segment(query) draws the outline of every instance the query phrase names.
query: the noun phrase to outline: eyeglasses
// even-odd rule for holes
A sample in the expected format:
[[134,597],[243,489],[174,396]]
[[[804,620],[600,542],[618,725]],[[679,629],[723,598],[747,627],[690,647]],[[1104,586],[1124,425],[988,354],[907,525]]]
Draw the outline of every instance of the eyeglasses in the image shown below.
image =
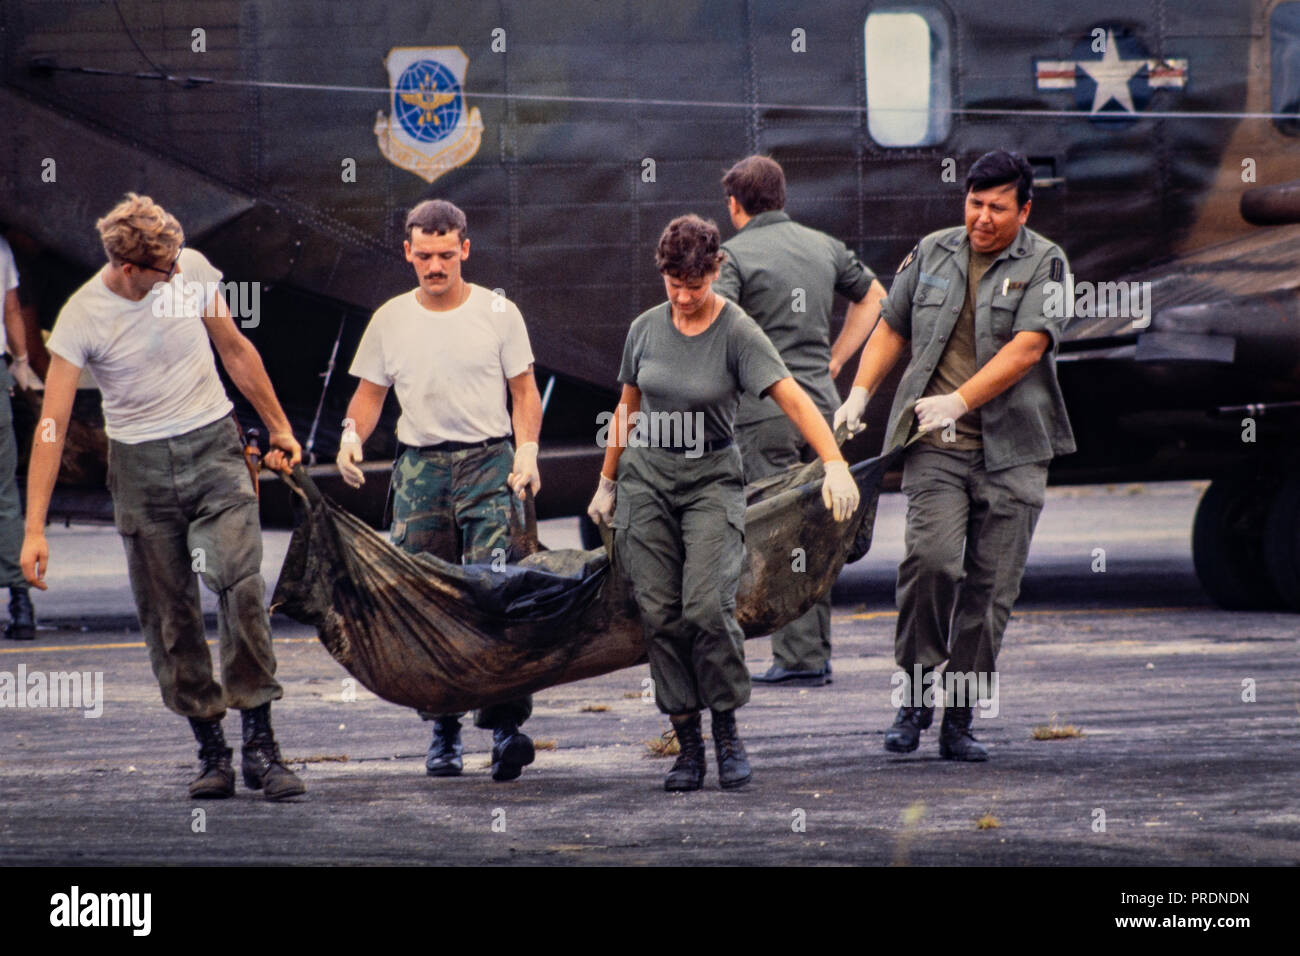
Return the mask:
[[166,270],[129,259],[122,259],[122,262],[133,265],[141,269],[157,272],[169,279],[175,274],[179,261],[180,254],[184,251],[185,245],[183,241],[175,258]]

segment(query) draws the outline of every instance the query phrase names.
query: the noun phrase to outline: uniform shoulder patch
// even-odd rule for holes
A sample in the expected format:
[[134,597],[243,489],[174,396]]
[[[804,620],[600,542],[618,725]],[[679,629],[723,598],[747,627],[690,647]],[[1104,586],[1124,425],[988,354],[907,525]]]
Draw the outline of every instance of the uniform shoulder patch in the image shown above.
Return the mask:
[[1065,271],[1063,258],[1055,257],[1051,260],[1050,267],[1050,277],[1052,281],[1059,282],[1063,280]]
[[912,248],[912,249],[904,258],[900,263],[896,270],[896,274],[905,270],[916,258],[919,248],[919,243]]

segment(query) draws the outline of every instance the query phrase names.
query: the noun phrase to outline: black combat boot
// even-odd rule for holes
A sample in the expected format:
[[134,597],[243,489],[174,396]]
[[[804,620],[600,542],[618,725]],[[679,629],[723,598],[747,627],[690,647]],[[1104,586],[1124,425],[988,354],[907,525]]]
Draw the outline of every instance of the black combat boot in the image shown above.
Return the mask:
[[944,712],[940,730],[940,755],[946,759],[977,762],[988,760],[988,750],[974,738],[972,731],[972,707],[962,707],[946,706]]
[[29,590],[25,587],[10,587],[9,614],[10,620],[5,631],[5,637],[12,640],[34,640],[36,624],[33,606],[30,599]]
[[514,722],[506,721],[493,730],[493,742],[491,775],[493,780],[499,782],[514,780],[521,775],[523,767],[533,762],[535,758],[535,749],[531,738],[520,731]]
[[192,717],[188,719],[199,744],[200,773],[189,785],[189,794],[193,799],[228,798],[235,794],[235,775],[231,764],[232,750],[227,746],[220,719],[201,720]]
[[934,713],[934,706],[925,706],[915,707],[904,705],[899,709],[894,722],[885,734],[884,746],[886,750],[896,753],[910,753],[917,749],[921,732],[931,726]]
[[681,720],[674,716],[672,723],[680,749],[680,753],[664,780],[664,790],[669,791],[692,791],[701,789],[706,771],[706,761],[702,734],[700,713],[696,712]]
[[242,751],[242,774],[245,785],[250,789],[263,790],[266,799],[276,801],[305,794],[305,785],[282,761],[280,750],[273,736],[270,717],[270,701],[256,708],[241,711],[243,744]]
[[738,735],[735,722],[735,710],[721,711],[713,710],[711,727],[718,764],[720,785],[724,789],[734,789],[742,786],[750,781],[752,774],[744,746]]
[[434,719],[433,737],[427,752],[426,763],[426,771],[429,776],[446,777],[461,775],[463,768],[463,746],[461,736],[461,724],[456,716],[442,716]]

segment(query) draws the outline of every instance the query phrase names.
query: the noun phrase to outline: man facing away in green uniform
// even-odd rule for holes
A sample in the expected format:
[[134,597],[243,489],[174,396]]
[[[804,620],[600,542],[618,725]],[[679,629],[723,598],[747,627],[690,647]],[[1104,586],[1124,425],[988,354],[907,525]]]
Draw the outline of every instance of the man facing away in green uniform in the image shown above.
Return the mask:
[[[510,560],[511,489],[522,498],[528,486],[535,494],[541,486],[537,463],[541,408],[527,332],[519,309],[504,296],[464,280],[460,267],[470,248],[464,212],[446,200],[427,200],[413,208],[406,219],[405,255],[419,279],[417,288],[390,299],[376,311],[361,340],[350,371],[360,379],[347,411],[337,464],[345,481],[354,487],[362,485],[362,445],[377,425],[389,388],[396,387],[401,411],[396,434],[405,449],[394,463],[393,543],[409,553],[428,553],[451,563],[488,564]],[[474,725],[493,731],[492,778],[497,781],[514,780],[535,757],[533,742],[518,728],[531,714],[531,698],[525,697],[484,708],[475,714]],[[429,776],[456,776],[463,770],[460,715],[420,714],[435,725],[425,765]],[[507,388],[514,405],[507,411]]]
[[[721,246],[726,255],[713,290],[736,303],[755,320],[770,339],[797,383],[805,390],[828,421],[841,401],[833,380],[847,359],[857,353],[877,320],[885,289],[842,241],[794,222],[784,211],[787,184],[781,166],[771,158],[754,155],[737,162],[722,179],[731,221],[740,232]],[[746,483],[783,471],[808,457],[809,448],[772,398],[743,393],[737,413],[735,438],[741,452]],[[830,682],[830,595],[829,591],[811,610],[771,635],[774,662],[765,674],[752,676],[756,683],[817,686]],[[830,343],[830,323],[836,292],[851,301],[843,328],[833,347]]]
[[[982,761],[989,755],[972,733],[973,704],[997,703],[996,658],[1010,612],[1018,593],[1033,531],[1044,501],[1048,463],[1076,448],[1056,375],[1055,356],[1067,320],[1046,314],[1045,301],[1069,271],[1065,256],[1057,245],[1025,227],[1032,199],[1032,168],[1020,155],[995,150],[978,159],[966,176],[965,225],[929,234],[904,258],[862,356],[853,389],[833,420],[859,431],[867,402],[909,343],[912,355],[895,395],[884,445],[887,451],[904,444],[915,430],[922,436],[905,454],[902,488],[907,497],[905,552],[897,583],[896,696],[903,701],[885,739],[885,749],[899,754],[916,750],[921,732],[930,726],[941,684],[945,703],[939,750],[946,759]],[[941,680],[934,668],[948,661]]]

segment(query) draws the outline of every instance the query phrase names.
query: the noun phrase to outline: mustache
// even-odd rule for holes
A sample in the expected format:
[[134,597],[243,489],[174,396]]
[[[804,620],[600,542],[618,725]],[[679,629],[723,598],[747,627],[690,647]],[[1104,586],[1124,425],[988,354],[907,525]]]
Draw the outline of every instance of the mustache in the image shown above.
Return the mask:
[[436,279],[443,279],[447,278],[447,275],[443,273],[431,273],[424,276],[425,280]]

